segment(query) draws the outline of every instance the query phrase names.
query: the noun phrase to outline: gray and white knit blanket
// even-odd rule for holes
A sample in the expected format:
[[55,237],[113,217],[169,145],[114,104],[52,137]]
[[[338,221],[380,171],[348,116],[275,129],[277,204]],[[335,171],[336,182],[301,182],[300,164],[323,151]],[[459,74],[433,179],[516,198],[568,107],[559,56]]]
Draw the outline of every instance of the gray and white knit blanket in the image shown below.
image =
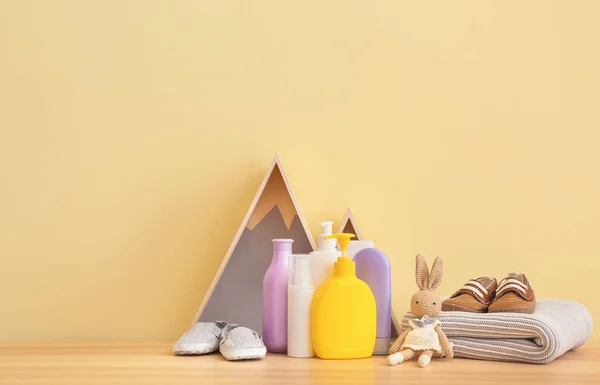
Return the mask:
[[[537,301],[534,314],[501,313],[442,312],[438,318],[443,329],[454,346],[455,357],[499,361],[506,361],[537,364],[547,364],[569,351],[582,346],[590,337],[592,329],[592,319],[588,310],[582,305],[574,301],[551,299],[542,299]],[[404,317],[401,324],[403,330],[408,327],[408,320],[416,318],[409,312]]]

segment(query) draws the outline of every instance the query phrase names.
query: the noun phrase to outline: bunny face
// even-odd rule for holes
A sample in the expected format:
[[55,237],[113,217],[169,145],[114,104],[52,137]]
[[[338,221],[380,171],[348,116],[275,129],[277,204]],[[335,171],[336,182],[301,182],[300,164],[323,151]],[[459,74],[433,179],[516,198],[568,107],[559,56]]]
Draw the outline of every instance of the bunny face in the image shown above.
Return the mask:
[[413,295],[411,301],[411,310],[414,315],[421,318],[426,315],[430,317],[434,317],[440,314],[441,310],[441,300],[435,293],[435,289],[440,285],[443,274],[443,261],[438,256],[435,260],[430,273],[424,257],[417,254],[416,261],[416,281],[420,291]]
[[411,311],[416,317],[421,318],[426,315],[430,317],[434,317],[440,314],[441,310],[441,305],[442,301],[433,291],[425,290],[424,291],[420,291],[414,294],[411,299]]

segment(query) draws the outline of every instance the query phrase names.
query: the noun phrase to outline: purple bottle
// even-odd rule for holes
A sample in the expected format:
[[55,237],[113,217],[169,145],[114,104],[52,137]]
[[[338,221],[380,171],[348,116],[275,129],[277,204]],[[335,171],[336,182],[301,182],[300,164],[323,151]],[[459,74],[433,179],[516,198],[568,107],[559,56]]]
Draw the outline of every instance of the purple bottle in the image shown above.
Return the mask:
[[389,260],[383,252],[375,248],[368,248],[360,250],[353,259],[356,264],[356,276],[367,283],[371,289],[376,300],[377,318],[377,338],[373,354],[378,355],[387,355],[390,345],[392,316],[391,311],[391,268]]
[[273,258],[265,274],[263,281],[263,302],[262,333],[263,340],[268,351],[272,353],[287,353],[287,330],[288,324],[287,320],[288,308],[288,263],[289,257],[292,253],[292,239],[273,239]]

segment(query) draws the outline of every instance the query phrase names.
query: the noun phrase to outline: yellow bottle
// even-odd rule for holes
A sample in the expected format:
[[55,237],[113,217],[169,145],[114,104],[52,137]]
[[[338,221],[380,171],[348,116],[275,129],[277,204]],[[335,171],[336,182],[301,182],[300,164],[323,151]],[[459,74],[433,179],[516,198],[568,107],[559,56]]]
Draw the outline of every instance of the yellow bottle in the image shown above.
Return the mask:
[[350,239],[355,235],[344,233],[329,235],[326,239],[337,238],[342,254],[334,264],[333,276],[322,284],[314,294],[311,307],[311,327],[313,348],[317,357],[324,359],[345,359],[366,358],[372,355],[376,340],[376,304],[374,296],[368,285],[363,281],[357,278],[355,272],[355,264],[350,257],[346,256],[346,252]]

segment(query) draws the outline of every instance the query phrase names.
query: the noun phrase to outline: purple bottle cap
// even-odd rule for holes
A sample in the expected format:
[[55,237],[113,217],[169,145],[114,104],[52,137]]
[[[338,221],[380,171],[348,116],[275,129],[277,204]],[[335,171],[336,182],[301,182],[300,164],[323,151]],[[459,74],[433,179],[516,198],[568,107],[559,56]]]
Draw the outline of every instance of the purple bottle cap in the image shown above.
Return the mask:
[[292,243],[294,242],[293,239],[272,239],[274,250],[281,251],[291,251],[292,249]]

